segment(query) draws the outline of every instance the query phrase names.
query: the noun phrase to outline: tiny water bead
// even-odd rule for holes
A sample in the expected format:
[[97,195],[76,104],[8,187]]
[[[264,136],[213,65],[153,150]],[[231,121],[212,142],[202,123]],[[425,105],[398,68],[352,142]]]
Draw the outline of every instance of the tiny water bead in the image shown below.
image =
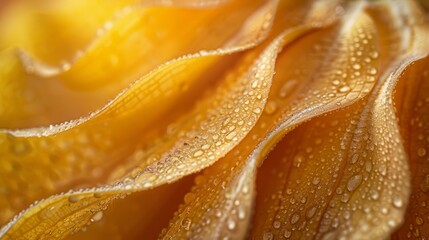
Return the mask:
[[196,157],[202,156],[204,152],[200,150],[198,151],[196,151],[193,156]]
[[426,149],[422,147],[420,147],[419,149],[418,147],[417,154],[419,157],[424,157],[426,154]]
[[193,221],[189,218],[184,218],[181,222],[181,227],[186,230],[189,230],[191,226],[192,222]]

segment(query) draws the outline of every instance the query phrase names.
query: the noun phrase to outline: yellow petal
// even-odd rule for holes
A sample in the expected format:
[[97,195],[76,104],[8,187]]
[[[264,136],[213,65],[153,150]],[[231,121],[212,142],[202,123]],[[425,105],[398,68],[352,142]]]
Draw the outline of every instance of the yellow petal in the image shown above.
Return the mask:
[[[188,237],[197,238],[219,238],[225,229],[235,229],[236,225],[235,220],[228,220],[230,225],[221,225],[226,223],[226,219],[222,219],[219,223],[215,221],[211,222],[212,224],[203,228],[194,227],[196,225],[205,223],[204,214],[214,215],[214,212],[209,212],[201,211],[193,205],[195,198],[205,197],[209,201],[204,201],[205,206],[201,206],[201,202],[195,201],[200,207],[217,208],[220,214],[222,208],[228,206],[217,206],[216,200],[222,199],[222,195],[218,195],[219,191],[227,186],[230,190],[230,184],[243,184],[239,182],[230,183],[231,179],[228,178],[228,174],[222,174],[230,171],[228,164],[218,164],[213,167],[216,173],[221,173],[222,176],[216,175],[216,178],[211,178],[210,186],[215,185],[215,188],[207,189],[205,183],[200,183],[199,189],[197,186],[196,190],[201,189],[210,191],[199,192],[196,194],[192,192],[185,196],[186,210],[182,209],[185,214],[180,214],[170,226],[171,229],[165,233],[170,237],[175,237],[184,238]],[[277,53],[279,52],[287,38],[293,39],[297,31],[292,31],[290,35],[286,34],[280,36],[273,41],[264,51],[260,57],[261,65],[267,68],[265,71],[273,73]],[[249,124],[254,125],[256,119],[251,119],[243,118],[236,121],[232,121],[234,128],[248,128]],[[247,227],[239,227],[240,231],[233,237],[238,238],[243,238]],[[260,84],[260,76],[254,75],[253,84],[256,86]],[[238,102],[231,101],[224,103],[237,107]],[[233,166],[233,159],[230,159],[231,152],[226,157]],[[255,110],[259,113],[261,113],[263,106]],[[236,162],[238,164],[242,159],[239,157]],[[240,185],[233,189],[239,191]],[[242,197],[247,197],[252,196],[244,194]],[[194,219],[184,216],[188,214]],[[251,206],[241,205],[246,208]],[[193,231],[189,231],[192,225]],[[196,224],[191,222],[196,220]],[[245,204],[250,201],[244,201]],[[176,220],[180,217],[180,221]],[[239,154],[234,155],[238,157]],[[235,151],[234,153],[240,153]],[[233,137],[235,137],[235,132]],[[246,180],[251,180],[250,178]]]
[[134,193],[124,199],[120,199],[112,204],[108,209],[102,212],[102,218],[88,226],[89,227],[83,227],[81,231],[66,238],[71,240],[92,239],[155,239],[162,229],[168,222],[171,218],[179,205],[183,199],[183,197],[192,185],[194,176],[192,175],[171,184],[167,184],[156,188],[141,192]]
[[[276,5],[274,0],[257,15],[255,24],[261,28],[244,26],[242,36],[237,41],[236,47],[182,58],[162,66],[132,86],[110,104],[94,116],[75,122],[52,127],[52,129],[33,129],[18,131],[10,131],[8,136],[4,136],[5,146],[10,146],[14,151],[15,156],[9,155],[2,170],[6,179],[4,183],[9,195],[18,195],[23,199],[21,185],[29,178],[33,179],[31,189],[24,191],[27,195],[27,200],[40,199],[40,195],[91,183],[104,180],[108,176],[102,173],[126,158],[127,162],[123,168],[117,168],[107,181],[111,183],[120,180],[115,186],[73,192],[53,197],[39,203],[22,214],[2,230],[5,238],[31,237],[46,238],[52,237],[61,238],[89,222],[94,212],[104,208],[121,193],[146,189],[176,180],[211,164],[231,150],[251,129],[260,115],[268,95],[273,73],[273,50],[260,55],[260,50],[248,54],[221,82],[216,91],[208,94],[206,98],[178,120],[168,136],[154,141],[152,136],[158,136],[172,119],[165,119],[164,114],[168,113],[170,118],[183,114],[194,97],[207,82],[200,81],[211,65],[223,55],[251,46],[266,31],[267,15],[272,16]],[[20,168],[19,177],[9,178],[6,176],[17,173],[9,167],[17,162],[25,167]],[[4,199],[2,203],[5,209],[17,209],[16,205]],[[43,214],[50,209],[54,209],[55,214]],[[47,159],[35,163],[33,159]],[[55,167],[51,167],[52,160],[56,162]],[[75,161],[82,157],[86,161]],[[48,156],[55,153],[55,159]],[[246,120],[246,125],[238,124]],[[44,191],[40,191],[40,187],[45,187]],[[153,128],[154,121],[157,127]],[[30,164],[35,167],[28,168]]]
[[[26,51],[30,55],[41,59],[48,64],[58,64],[71,58],[76,50],[90,42],[96,35],[97,29],[114,16],[115,12],[127,5],[129,1],[114,1],[94,0],[84,1],[80,0],[74,1],[66,0],[64,1],[56,1],[42,2],[26,1],[12,2],[3,9],[2,17],[0,19],[0,49],[3,50],[7,48],[19,48]],[[88,8],[92,9],[91,14],[87,13]],[[99,7],[101,3],[104,7]]]
[[[288,130],[298,124],[314,116],[350,103],[365,95],[371,88],[374,81],[366,82],[367,78],[371,76],[367,70],[377,67],[377,59],[364,64],[364,59],[373,51],[377,50],[373,23],[361,8],[353,8],[351,12],[352,16],[351,23],[346,21],[338,25],[309,34],[298,41],[289,45],[281,54],[276,69],[276,74],[268,101],[263,114],[255,127],[243,141],[229,154],[207,170],[203,175],[196,179],[197,183],[191,192],[185,196],[185,202],[166,230],[162,233],[161,238],[175,237],[204,239],[209,237],[239,239],[244,238],[249,227],[248,223],[250,218],[253,204],[254,184],[257,167],[264,158],[266,153],[278,140],[283,130]],[[362,49],[363,55],[353,56],[349,49],[339,47],[354,41],[355,37],[362,30],[366,36],[359,41],[368,41]],[[331,79],[332,73],[341,72],[351,75],[358,70],[341,63],[354,56],[356,62],[362,64],[359,70],[360,75],[349,77],[338,75],[336,79]],[[337,43],[330,46],[321,39],[335,36]],[[291,39],[296,33],[296,29],[292,29],[284,34]],[[324,56],[325,52],[330,53],[321,64],[320,57]],[[349,91],[342,91],[341,87],[346,85],[350,87]],[[332,81],[338,79],[338,86],[332,85]],[[314,50],[309,46],[318,46]],[[261,239],[260,235],[255,239]]]
[[[71,57],[59,56],[66,61],[63,67],[44,67],[45,63],[39,63],[29,60],[26,55],[20,54],[27,71],[18,62],[10,60],[12,66],[0,66],[0,69],[10,69],[2,72],[2,81],[6,85],[15,85],[10,91],[12,96],[1,101],[22,102],[20,109],[8,104],[1,107],[5,109],[0,112],[0,122],[4,123],[1,127],[14,128],[31,127],[56,123],[81,117],[101,107],[131,83],[162,63],[186,54],[196,53],[201,50],[225,49],[235,47],[249,48],[264,38],[271,24],[272,19],[265,19],[265,29],[261,31],[260,17],[265,8],[260,1],[252,1],[252,5],[244,1],[234,1],[216,8],[197,9],[155,7],[140,7],[132,5],[127,8],[116,8],[111,15],[116,14],[113,20],[102,18],[107,23],[94,23],[99,29],[99,36],[95,36],[97,31],[89,26],[87,30],[93,38],[86,45],[72,42],[81,46],[70,46],[73,52]],[[10,45],[7,53],[1,53],[0,57],[9,59],[13,56],[11,47],[34,46],[42,52],[40,45],[46,46],[46,55],[55,56],[52,52],[64,54],[68,51],[60,51],[49,42],[60,43],[59,49],[67,43],[65,39],[38,40],[28,29],[31,25],[20,27],[26,35],[22,38],[27,42],[17,42]],[[67,34],[80,35],[72,30],[86,24],[85,20],[72,22],[69,18],[76,18],[72,8],[64,13],[48,15],[50,21],[60,26],[52,31],[61,33],[67,29],[72,33],[64,32],[66,40],[70,38]],[[30,24],[43,25],[38,23],[42,18],[36,14]],[[77,4],[80,10],[91,8],[89,4]],[[43,37],[59,34],[39,33]],[[5,36],[16,36],[17,34],[5,32]],[[242,29],[242,25],[247,25],[247,33]],[[45,26],[41,29],[51,28]],[[106,12],[111,11],[107,7]]]

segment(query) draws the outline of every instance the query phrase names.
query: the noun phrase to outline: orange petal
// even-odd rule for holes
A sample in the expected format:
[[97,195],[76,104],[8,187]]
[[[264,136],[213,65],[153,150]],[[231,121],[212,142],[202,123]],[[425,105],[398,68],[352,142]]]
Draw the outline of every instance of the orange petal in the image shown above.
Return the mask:
[[[411,173],[411,194],[404,220],[404,224],[392,237],[392,239],[422,239],[429,238],[429,157],[429,103],[429,74],[428,69],[429,63],[429,59],[427,56],[425,59],[418,61],[409,67],[401,76],[398,84],[395,89],[396,93],[394,97],[397,109],[397,114],[402,135],[405,143],[404,146],[408,156]],[[426,48],[426,55],[428,50]]]
[[349,107],[315,119],[299,127],[284,139],[268,158],[259,175],[257,208],[251,235],[257,239],[290,238],[295,239],[310,238],[333,239],[386,239],[402,223],[409,195],[409,177],[405,151],[400,137],[392,102],[392,91],[402,71],[416,60],[426,55],[428,48],[422,44],[427,34],[408,27],[414,33],[409,46],[405,44],[401,50],[407,54],[396,56],[391,62],[395,62],[379,81],[369,96]]
[[[200,207],[216,208],[221,213],[224,211],[219,210],[229,206],[225,206],[225,201],[218,193],[227,186],[229,190],[233,184],[236,187],[235,190],[239,191],[240,187],[235,185],[244,184],[241,180],[236,182],[229,178],[229,164],[222,164],[225,160],[213,167],[216,178],[211,178],[209,185],[214,187],[210,189],[205,188],[207,183],[202,183],[198,179],[199,185],[193,190],[199,192],[196,194],[192,192],[185,196],[186,209],[180,210],[186,214],[177,215],[170,227],[169,231],[164,233],[168,236],[184,238],[188,237],[197,238],[219,238],[227,228],[231,230],[236,228],[234,219],[228,219],[229,224],[226,226],[226,219],[222,218],[223,221],[212,221],[211,224],[202,228],[194,227],[198,224],[204,224],[205,218],[209,223],[210,219],[204,214],[215,215],[213,212],[198,211]],[[291,35],[285,34],[277,38],[265,49],[260,58],[260,61],[268,61],[263,64],[267,67],[272,68],[267,71],[272,73],[277,54],[285,43],[287,38],[293,39],[297,32],[291,32]],[[232,121],[233,128],[247,128],[250,124],[254,124],[255,119],[250,120],[245,118],[236,121]],[[238,239],[243,237],[246,232],[246,225],[238,227],[239,231],[233,237]],[[199,202],[194,198],[205,198],[204,206]],[[254,85],[256,86],[260,84],[257,75],[252,75],[255,76]],[[237,102],[232,101],[224,104],[230,104],[237,107]],[[251,196],[251,194],[243,194],[239,197],[244,198]],[[191,232],[190,230],[193,220],[197,222],[192,227]],[[258,108],[256,112],[261,113],[263,108]],[[231,153],[226,156],[226,159],[230,158]],[[188,213],[194,219],[187,217]],[[238,158],[237,165],[242,159]],[[226,163],[233,163],[232,159]],[[244,205],[244,209],[251,206]],[[243,201],[244,204],[252,201]],[[236,135],[234,130],[233,138]],[[234,197],[239,193],[235,192]],[[194,207],[194,203],[199,205]],[[236,157],[240,154],[234,154]],[[235,151],[233,153],[240,153]],[[208,192],[203,190],[210,190]],[[249,177],[247,180],[251,180]],[[227,181],[233,181],[232,183]],[[219,203],[216,201],[222,201]]]
[[[252,210],[256,169],[263,159],[266,153],[278,140],[281,131],[289,129],[303,121],[327,111],[338,108],[342,104],[346,105],[362,97],[371,89],[373,81],[368,82],[364,81],[372,75],[367,70],[377,67],[377,59],[366,63],[363,61],[372,51],[376,51],[376,39],[373,24],[366,14],[359,8],[351,10],[355,24],[346,21],[341,24],[313,33],[309,34],[298,41],[289,45],[280,56],[273,85],[264,113],[253,130],[249,134],[234,150],[199,177],[192,191],[185,196],[185,204],[180,209],[166,230],[161,234],[161,238],[166,239],[179,236],[183,238],[225,238],[240,239],[245,237],[248,229]],[[353,41],[358,32],[363,30],[366,36],[359,41],[367,41],[360,56],[351,56],[348,48],[339,47]],[[356,62],[362,65],[359,70],[360,75],[356,75],[352,77],[338,76],[338,86],[332,87],[331,73],[340,72],[352,75],[357,71],[348,65],[339,64],[351,57],[354,57]],[[331,47],[319,39],[335,36],[339,42]],[[318,61],[317,57],[322,57],[324,52],[331,53],[324,62]],[[297,29],[292,29],[284,34],[291,39]],[[343,85],[351,86],[347,92],[340,89]],[[314,50],[310,46],[318,46]]]

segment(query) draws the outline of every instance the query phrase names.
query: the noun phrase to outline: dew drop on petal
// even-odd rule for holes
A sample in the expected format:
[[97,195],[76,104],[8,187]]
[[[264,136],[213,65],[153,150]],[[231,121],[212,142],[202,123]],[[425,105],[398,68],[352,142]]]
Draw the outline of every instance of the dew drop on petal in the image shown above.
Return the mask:
[[103,213],[104,212],[100,211],[96,213],[95,213],[91,219],[90,221],[92,222],[96,222],[100,221],[103,217]]
[[295,213],[291,216],[290,220],[291,224],[296,224],[299,220],[300,217],[299,214]]
[[422,147],[420,147],[419,149],[418,147],[417,154],[419,157],[424,157],[426,154],[426,149]]
[[362,175],[354,175],[356,176],[352,176],[348,181],[347,184],[347,188],[350,192],[353,191],[361,184],[362,180]]
[[273,222],[273,227],[276,229],[280,228],[281,224],[281,222],[276,220],[276,221]]
[[191,219],[189,218],[184,218],[181,222],[181,227],[186,230],[189,230],[192,223]]

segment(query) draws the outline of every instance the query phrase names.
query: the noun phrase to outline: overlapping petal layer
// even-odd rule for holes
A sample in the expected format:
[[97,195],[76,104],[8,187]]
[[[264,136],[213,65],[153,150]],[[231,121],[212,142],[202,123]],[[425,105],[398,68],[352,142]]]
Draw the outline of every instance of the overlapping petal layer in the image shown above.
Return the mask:
[[[261,163],[267,152],[285,132],[291,129],[298,124],[323,112],[330,111],[341,105],[347,105],[356,100],[370,90],[374,80],[366,81],[376,74],[378,65],[375,59],[365,63],[364,61],[372,52],[377,51],[375,43],[376,39],[372,23],[360,6],[352,7],[348,14],[354,14],[357,19],[351,18],[355,24],[348,30],[349,22],[343,22],[335,26],[309,34],[285,49],[278,61],[277,72],[264,114],[259,120],[255,127],[238,147],[201,176],[197,184],[189,194],[185,196],[185,202],[171,223],[163,238],[182,236],[186,238],[192,238],[199,239],[211,236],[218,238],[228,237],[234,239],[240,239],[246,236],[248,229],[253,205],[254,185],[257,168]],[[361,50],[363,54],[355,57],[346,47],[349,41],[353,41],[358,33],[365,33],[360,40],[368,43]],[[323,41],[323,37],[342,39],[337,45],[328,47]],[[353,57],[356,64],[361,64],[358,70],[349,65],[340,64],[344,61],[348,61]],[[330,58],[325,61],[329,65],[319,65],[318,57],[325,57]],[[314,55],[314,62],[308,61],[310,55]],[[318,83],[308,84],[316,79]],[[299,56],[292,60],[289,56]],[[292,68],[294,72],[285,72]],[[303,46],[316,46],[316,48],[308,47]],[[308,52],[296,53],[303,50]]]
[[[145,7],[121,3],[122,9],[117,6],[99,10],[101,17],[90,18],[95,24],[84,18],[73,22],[76,12],[92,8],[87,1],[72,2],[61,8],[64,12],[54,13],[43,13],[31,11],[17,20],[12,19],[11,23],[4,27],[0,36],[12,36],[14,41],[0,38],[3,59],[1,84],[5,87],[7,95],[2,95],[2,102],[16,102],[18,105],[2,105],[0,123],[2,127],[19,128],[52,124],[80,117],[98,109],[131,83],[162,63],[186,54],[196,53],[201,50],[227,49],[227,48],[256,44],[264,35],[258,23],[261,19],[250,19],[247,25],[246,37],[240,30],[244,22],[253,15],[257,14],[263,3],[262,1],[233,1],[218,8],[199,9],[154,7]],[[61,32],[62,27],[70,30],[63,37],[53,32]],[[22,29],[23,33],[8,33],[8,29]],[[82,37],[81,41],[73,40],[76,35]],[[102,4],[98,1],[90,1],[92,5]],[[48,66],[45,62],[54,62],[55,66]],[[264,26],[269,30],[269,18]],[[84,34],[76,34],[84,27]],[[21,51],[17,53],[15,47],[21,47]],[[17,59],[18,55],[22,59],[22,63]],[[45,34],[46,29],[53,31]],[[73,42],[70,47],[66,42]],[[230,17],[220,18],[226,14]],[[55,59],[49,60],[45,55]],[[18,26],[22,21],[24,26]],[[22,35],[22,41],[17,37]],[[167,16],[175,16],[174,19]],[[180,32],[176,31],[180,27]],[[55,46],[52,42],[60,46]]]
[[[74,233],[73,239],[111,238],[221,239],[303,239],[385,239],[398,229],[393,238],[427,237],[428,178],[426,132],[427,75],[425,70],[429,48],[424,40],[429,37],[426,13],[413,0],[375,1],[275,1],[214,0],[80,1],[65,1],[35,5],[31,2],[7,3],[0,20],[0,87],[0,127],[0,194],[0,222],[4,224],[15,215],[0,231],[1,239],[63,239]],[[86,14],[87,8],[96,8],[92,16]],[[85,17],[76,19],[77,12]]]
[[[166,127],[157,119],[168,113],[166,124],[170,123],[175,114],[186,112],[186,102],[192,100],[191,96],[197,94],[203,84],[207,86],[208,82],[201,81],[204,72],[210,71],[209,67],[222,55],[250,46],[260,39],[268,29],[276,3],[274,0],[254,15],[252,25],[245,25],[237,39],[224,49],[182,58],[166,64],[152,72],[126,90],[102,110],[85,119],[46,129],[38,129],[15,131],[5,134],[4,139],[5,154],[11,147],[19,159],[19,164],[12,155],[9,162],[5,162],[4,171],[5,187],[9,195],[18,194],[24,178],[35,178],[26,199],[19,199],[26,201],[17,206],[5,199],[4,206],[11,212],[36,199],[60,189],[68,189],[93,182],[95,177],[113,183],[121,178],[120,182],[114,186],[69,193],[42,202],[25,213],[25,218],[18,218],[13,227],[21,225],[18,230],[29,229],[23,237],[57,237],[64,236],[77,229],[90,220],[95,211],[99,211],[122,191],[141,190],[172,181],[202,168],[217,160],[237,144],[253,126],[260,114],[269,92],[275,59],[270,56],[274,50],[259,56],[258,52],[251,54],[238,63],[213,94],[208,92],[208,96],[178,120],[174,129],[170,128],[170,135],[154,141],[149,141]],[[9,178],[7,174],[13,174],[25,160],[30,164],[35,159],[46,159],[46,162],[40,162],[31,169],[23,169],[19,172],[22,178]],[[109,177],[102,173],[113,165],[124,160],[128,158],[128,164],[115,170]],[[182,109],[171,109],[177,101],[182,101]],[[246,125],[236,129],[234,125],[245,120]],[[57,165],[53,170],[48,167],[54,160]],[[158,129],[149,128],[157,120]],[[93,192],[109,192],[101,197]],[[12,229],[6,233],[13,238],[15,236]],[[128,131],[123,124],[125,120],[129,124]],[[84,157],[86,162],[79,161],[79,157]],[[39,177],[50,174],[51,178]],[[45,187],[45,191],[40,192],[40,187]],[[43,211],[53,212],[39,215]],[[53,160],[52,153],[57,153]],[[14,168],[7,167],[14,164]],[[31,176],[26,174],[40,174]],[[36,220],[43,220],[39,224]],[[45,218],[48,222],[42,223]]]

